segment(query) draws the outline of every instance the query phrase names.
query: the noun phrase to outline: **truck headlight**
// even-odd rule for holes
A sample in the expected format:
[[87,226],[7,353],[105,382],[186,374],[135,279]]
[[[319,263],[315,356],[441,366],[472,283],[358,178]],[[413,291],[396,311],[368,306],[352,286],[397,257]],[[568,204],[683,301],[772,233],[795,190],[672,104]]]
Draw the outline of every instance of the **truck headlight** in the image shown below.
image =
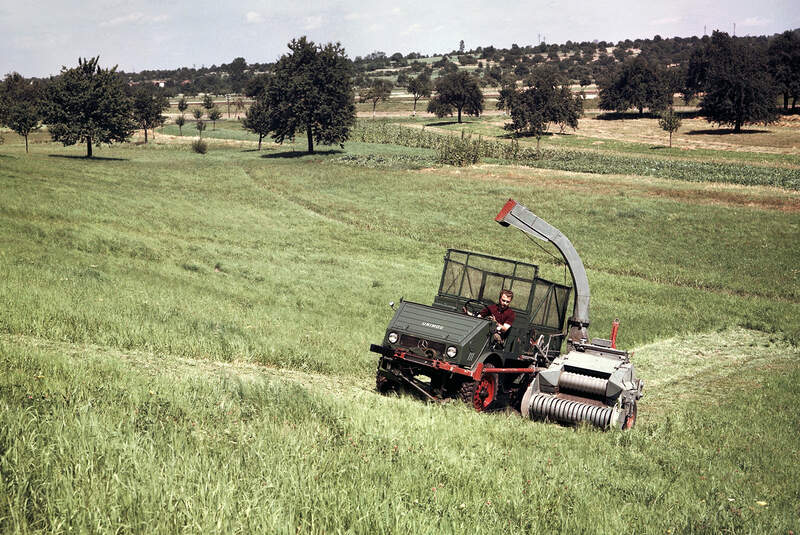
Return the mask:
[[454,358],[456,356],[457,352],[457,348],[454,346],[449,346],[446,351],[446,355],[450,358]]
[[393,332],[390,332],[388,336],[388,341],[393,344],[397,342],[399,337],[397,333]]

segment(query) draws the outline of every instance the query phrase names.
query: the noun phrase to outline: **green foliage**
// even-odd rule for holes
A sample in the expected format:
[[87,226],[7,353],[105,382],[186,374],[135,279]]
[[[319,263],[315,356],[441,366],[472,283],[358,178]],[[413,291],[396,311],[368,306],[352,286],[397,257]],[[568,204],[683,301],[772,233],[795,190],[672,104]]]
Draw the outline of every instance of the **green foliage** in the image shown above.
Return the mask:
[[7,74],[0,86],[0,122],[25,139],[26,154],[28,150],[28,137],[31,132],[39,128],[42,115],[42,100],[40,88],[31,81],[27,81],[17,73]]
[[666,71],[660,64],[650,63],[640,55],[633,58],[626,59],[622,66],[613,73],[598,80],[600,109],[623,112],[630,108],[636,108],[641,115],[647,107],[652,113],[665,109],[671,102],[672,95],[675,89]]
[[562,83],[557,74],[550,69],[538,68],[534,72],[529,81],[529,87],[521,92],[506,89],[506,93],[502,96],[504,100],[504,105],[510,107],[511,123],[505,125],[504,129],[513,131],[518,134],[531,135],[537,137],[537,152],[541,137],[548,129],[551,122],[560,125],[562,130],[567,126],[576,130],[578,123],[578,119],[583,113],[583,101],[581,96],[573,96],[568,84]]
[[669,133],[669,146],[672,147],[672,135],[681,127],[681,120],[672,107],[661,113],[658,122],[660,128]]
[[203,117],[204,113],[203,109],[199,108],[195,108],[192,113],[195,119],[199,121],[202,117]]
[[220,119],[222,115],[221,111],[215,106],[208,111],[208,117],[212,122],[214,131],[216,128],[216,120]]
[[49,87],[44,120],[54,141],[62,142],[66,146],[73,145],[79,142],[85,142],[87,146],[87,156],[92,157],[92,145],[109,144],[128,140],[136,128],[131,112],[132,108],[131,102],[127,95],[122,81],[116,73],[116,66],[111,69],[103,69],[98,65],[99,57],[88,59],[79,59],[78,66],[70,69],[62,68],[62,72]]
[[702,66],[690,66],[690,72],[701,72],[704,95],[700,104],[701,112],[710,123],[733,126],[735,132],[739,132],[744,124],[769,124],[777,119],[775,108],[777,89],[773,81],[764,67],[767,63],[764,51],[724,32],[715,31],[705,48],[703,55],[693,59],[705,62]]
[[[767,185],[796,190],[800,190],[800,171],[791,167],[769,167],[736,163],[724,163],[655,157],[636,154],[627,155],[587,150],[561,149],[545,149],[540,151],[522,146],[516,141],[507,142],[485,139],[471,141],[480,144],[481,158],[494,158],[518,163],[532,167],[601,174],[628,174],[640,176],[649,176],[694,182],[718,182],[748,185]],[[374,125],[360,122],[352,139],[372,143],[390,143],[411,147],[436,148],[452,136],[376,121]]]
[[206,125],[204,121],[199,119],[195,122],[195,127],[198,132],[200,138],[201,136],[202,138],[202,132],[206,129]]
[[359,93],[359,100],[361,103],[370,102],[372,103],[372,108],[373,120],[375,115],[375,109],[378,102],[389,100],[393,86],[392,82],[384,79],[373,79],[369,87],[362,89]]
[[181,97],[177,104],[177,108],[181,113],[182,115],[188,108],[188,103],[185,97]]
[[146,144],[148,140],[148,129],[153,129],[164,124],[166,120],[166,116],[161,113],[169,108],[169,101],[162,91],[151,85],[139,85],[133,93],[132,111],[134,119],[140,127],[144,130]]
[[271,76],[267,81],[266,100],[270,116],[270,129],[275,140],[280,143],[287,139],[293,140],[296,132],[305,131],[308,143],[308,152],[313,154],[315,142],[329,145],[342,144],[348,139],[350,130],[355,121],[355,107],[351,77],[351,65],[341,45],[329,43],[325,46],[317,45],[304,36],[299,39],[294,39],[287,45],[292,52],[281,57],[276,64]]
[[458,122],[462,123],[462,112],[472,116],[479,116],[483,109],[484,96],[475,77],[465,71],[459,71],[438,78],[435,85],[436,94],[429,102],[427,110],[439,117],[444,117],[452,114],[457,109]]
[[414,115],[416,111],[416,104],[420,98],[429,98],[433,89],[433,83],[427,71],[422,71],[415,77],[409,79],[406,88],[409,94],[411,94],[414,100]]
[[471,137],[464,137],[460,138],[453,136],[446,136],[435,148],[437,163],[462,167],[478,163],[481,159],[483,144],[480,139],[472,140]]
[[270,117],[267,103],[264,100],[260,99],[255,101],[248,110],[245,117],[242,121],[243,128],[259,136],[258,143],[258,150],[261,151],[262,142],[263,138],[269,134],[270,130]]
[[182,126],[184,126],[186,122],[185,116],[182,114],[175,119],[175,123],[179,128],[179,135],[183,136],[182,135]]
[[773,39],[768,48],[768,54],[769,68],[779,91],[783,97],[783,108],[788,110],[788,101],[791,96],[794,100],[792,105],[793,109],[797,99],[800,95],[800,36],[797,30],[792,31],[788,30]]
[[208,146],[207,142],[201,139],[197,139],[192,142],[191,145],[193,151],[200,154],[206,154],[207,150],[208,150]]
[[204,95],[202,103],[202,107],[205,108],[206,112],[209,113],[215,106],[214,99],[213,101],[212,95],[208,94]]

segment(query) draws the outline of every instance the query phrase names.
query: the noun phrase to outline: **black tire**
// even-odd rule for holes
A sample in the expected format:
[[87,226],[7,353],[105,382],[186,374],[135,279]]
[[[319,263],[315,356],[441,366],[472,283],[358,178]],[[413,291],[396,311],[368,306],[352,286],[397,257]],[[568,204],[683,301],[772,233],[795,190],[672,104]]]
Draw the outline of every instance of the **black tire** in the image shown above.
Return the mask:
[[381,394],[386,394],[391,392],[395,390],[393,383],[391,381],[378,371],[376,374],[376,390]]

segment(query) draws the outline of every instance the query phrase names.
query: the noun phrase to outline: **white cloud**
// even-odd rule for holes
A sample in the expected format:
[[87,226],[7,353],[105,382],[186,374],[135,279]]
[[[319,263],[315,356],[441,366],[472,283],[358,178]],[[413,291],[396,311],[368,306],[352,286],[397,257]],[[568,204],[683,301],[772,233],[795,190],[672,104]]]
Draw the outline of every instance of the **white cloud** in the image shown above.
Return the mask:
[[140,12],[134,12],[126,15],[116,17],[100,23],[100,27],[113,27],[131,24],[154,23],[159,23],[167,21],[170,17],[166,14],[162,14],[153,16],[147,16]]
[[254,11],[248,11],[245,16],[245,20],[247,24],[259,24],[264,22],[263,16],[259,13]]
[[681,22],[681,17],[666,17],[664,18],[658,19],[650,21],[650,25],[662,25],[675,24]]
[[303,30],[313,30],[318,28],[322,26],[323,20],[323,16],[315,16],[305,17],[304,21]]
[[764,26],[768,25],[771,21],[759,16],[751,17],[744,20],[741,24],[741,26],[752,26],[757,27]]
[[384,24],[374,23],[370,25],[369,26],[367,30],[372,33],[382,31],[385,29]]
[[423,30],[421,23],[413,23],[400,33],[402,34],[400,35],[407,35],[417,33]]
[[350,12],[344,16],[344,20],[352,21],[366,18],[366,14],[364,14],[356,12]]

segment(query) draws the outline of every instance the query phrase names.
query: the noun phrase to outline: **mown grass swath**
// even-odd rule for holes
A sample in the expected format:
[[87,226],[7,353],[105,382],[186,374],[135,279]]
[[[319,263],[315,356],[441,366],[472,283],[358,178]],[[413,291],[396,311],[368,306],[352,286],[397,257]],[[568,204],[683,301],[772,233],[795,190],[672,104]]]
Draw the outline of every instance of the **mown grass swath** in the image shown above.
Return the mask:
[[[791,207],[795,192],[720,184],[713,186],[646,176],[550,170],[494,164],[463,168],[415,165],[436,157],[432,147],[410,148],[363,139],[312,157],[270,146],[262,153],[212,140],[204,157],[181,145],[130,145],[99,149],[93,162],[76,149],[36,145],[28,157],[21,142],[0,146],[0,306],[0,358],[5,372],[0,379],[0,532],[109,531],[377,532],[464,533],[563,531],[580,532],[783,532],[796,527],[796,465],[797,343],[800,338],[798,212]],[[373,392],[375,359],[366,349],[381,338],[390,314],[388,300],[431,301],[438,283],[443,251],[452,246],[539,263],[546,277],[561,281],[564,266],[521,235],[493,224],[493,217],[509,196],[518,199],[568,235],[585,261],[592,290],[592,334],[603,337],[615,316],[622,320],[619,345],[638,349],[633,358],[649,386],[635,431],[619,434],[533,423],[514,414],[476,415],[461,405],[428,405],[410,397],[380,397]],[[353,165],[382,159],[391,165]]]

